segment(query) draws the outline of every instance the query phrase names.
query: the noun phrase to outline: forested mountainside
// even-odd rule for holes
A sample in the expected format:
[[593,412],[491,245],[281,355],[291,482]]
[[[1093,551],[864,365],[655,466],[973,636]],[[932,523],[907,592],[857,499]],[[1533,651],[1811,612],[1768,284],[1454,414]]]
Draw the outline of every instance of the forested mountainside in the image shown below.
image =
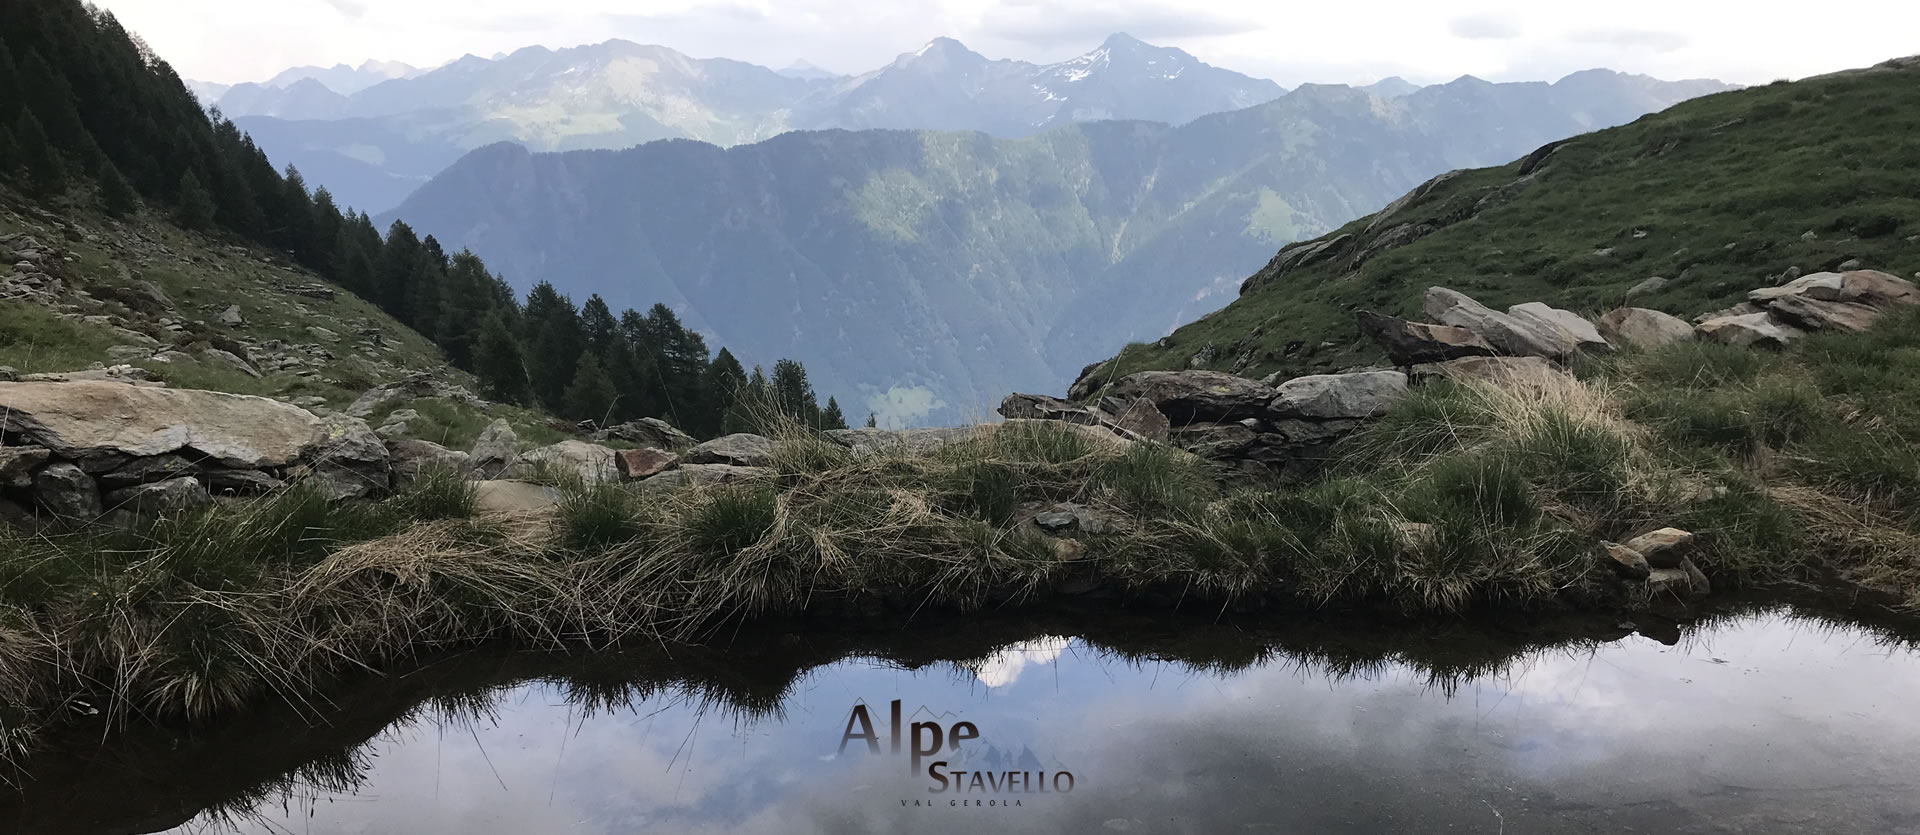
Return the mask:
[[[748,371],[724,349],[711,356],[705,340],[662,304],[617,314],[597,297],[577,303],[548,285],[534,285],[524,300],[477,257],[394,223],[383,236],[364,213],[341,211],[325,188],[310,191],[298,171],[276,172],[252,140],[228,120],[209,117],[171,68],[106,12],[66,0],[16,0],[0,35],[0,246],[11,266],[0,301],[0,363],[17,372],[65,371],[48,363],[128,362],[158,377],[282,396],[348,397],[382,377],[453,368],[474,374],[492,399],[542,408],[572,420],[665,416],[708,436],[741,419],[734,400],[748,385],[781,392],[781,406],[812,422],[838,424],[837,403],[814,403],[803,368],[791,361],[776,362],[773,377]],[[182,363],[189,351],[217,359],[229,374]],[[343,352],[365,353],[368,362],[351,369]],[[305,283],[317,274],[334,285]]]
[[1511,159],[1547,142],[1638,117],[1665,104],[1677,88],[1614,73],[1593,71],[1550,83],[1493,84],[1468,77],[1387,100],[1344,86],[1306,86],[1259,107],[1206,116],[1178,128],[1145,121],[1071,124],[1022,139],[997,139],[977,132],[805,131],[728,149],[683,140],[653,143],[628,150],[536,155],[507,144],[476,151],[423,188],[391,215],[455,247],[472,247],[522,287],[543,279],[576,296],[598,293],[615,306],[661,299],[684,314],[691,325],[751,354],[802,358],[826,389],[859,394],[872,410],[896,421],[951,422],[984,416],[1007,390],[1061,390],[1081,368],[1131,340],[1153,339],[1231,299],[1237,282],[1286,242],[1316,235],[1374,209],[1438,172]]
[[1235,302],[1158,340],[1129,347],[1094,374],[1103,379],[1145,369],[1208,368],[1246,375],[1297,374],[1381,361],[1377,349],[1354,329],[1355,310],[1414,315],[1429,285],[1460,289],[1493,306],[1536,300],[1590,314],[1630,303],[1690,317],[1741,301],[1751,288],[1857,261],[1906,276],[1920,266],[1920,61],[1900,58],[1874,67],[1701,98],[1624,126],[1573,138],[1502,166],[1446,173],[1383,208],[1314,240],[1288,246],[1245,282]]

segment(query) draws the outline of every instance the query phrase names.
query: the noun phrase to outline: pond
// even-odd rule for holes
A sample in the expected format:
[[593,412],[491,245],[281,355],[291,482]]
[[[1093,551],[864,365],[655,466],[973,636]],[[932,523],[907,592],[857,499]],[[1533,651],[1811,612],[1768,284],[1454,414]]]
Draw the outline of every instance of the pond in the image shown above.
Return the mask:
[[[1892,634],[1777,608],[1730,613],[1655,640],[1621,629],[1600,639],[1443,625],[1379,632],[1322,620],[1251,624],[1067,616],[960,620],[874,635],[775,634],[731,637],[725,649],[653,649],[572,657],[483,652],[345,689],[326,706],[263,710],[194,734],[127,734],[100,748],[96,738],[35,766],[39,781],[0,795],[0,828],[31,832],[459,833],[1268,832],[1920,832],[1920,651]],[[900,752],[891,745],[894,703],[901,713]]]

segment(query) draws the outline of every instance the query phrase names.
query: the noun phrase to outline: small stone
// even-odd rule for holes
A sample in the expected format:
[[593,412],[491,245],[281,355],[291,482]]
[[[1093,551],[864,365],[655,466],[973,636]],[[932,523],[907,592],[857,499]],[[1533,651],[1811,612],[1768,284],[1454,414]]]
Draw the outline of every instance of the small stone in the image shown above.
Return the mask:
[[1653,276],[1635,285],[1626,292],[1626,299],[1631,300],[1639,297],[1656,293],[1671,285],[1671,281],[1663,277]]
[[1623,545],[1607,542],[1603,546],[1606,563],[1620,576],[1635,580],[1643,580],[1648,577],[1651,568],[1644,555]]
[[1056,511],[1042,513],[1035,516],[1034,521],[1038,527],[1051,532],[1057,532],[1072,529],[1077,525],[1078,518],[1073,512]]
[[1855,258],[1844,261],[1838,265],[1837,269],[1842,272],[1853,270],[1858,270],[1863,268],[1863,264],[1860,259]]
[[1695,543],[1695,534],[1675,528],[1663,528],[1629,540],[1624,546],[1642,555],[1651,567],[1668,569],[1679,568],[1682,562],[1693,550]]
[[229,327],[238,327],[245,324],[244,318],[238,305],[231,305],[222,312],[218,318],[221,323]]

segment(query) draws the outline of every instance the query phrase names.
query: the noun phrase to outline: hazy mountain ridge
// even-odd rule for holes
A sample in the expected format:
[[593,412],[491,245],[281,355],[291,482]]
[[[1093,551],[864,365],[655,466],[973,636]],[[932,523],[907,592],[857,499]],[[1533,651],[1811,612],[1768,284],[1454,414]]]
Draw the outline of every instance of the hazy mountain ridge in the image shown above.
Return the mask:
[[1206,116],[1185,125],[1111,121],[1069,124],[1016,140],[971,133],[881,130],[801,132],[727,149],[689,141],[658,142],[627,150],[538,155],[504,145],[471,153],[391,213],[453,247],[470,246],[520,287],[546,279],[578,298],[598,292],[618,307],[631,299],[666,300],[697,326],[755,354],[799,357],[826,390],[865,392],[869,408],[902,421],[979,418],[1007,390],[1061,390],[1080,368],[1131,340],[1152,339],[1231,300],[1239,282],[1288,241],[1310,237],[1371,211],[1438,172],[1512,159],[1554,139],[1626,121],[1662,106],[1635,77],[1603,72],[1552,84],[1494,84],[1467,78],[1388,101],[1342,85],[1309,85],[1258,107]]

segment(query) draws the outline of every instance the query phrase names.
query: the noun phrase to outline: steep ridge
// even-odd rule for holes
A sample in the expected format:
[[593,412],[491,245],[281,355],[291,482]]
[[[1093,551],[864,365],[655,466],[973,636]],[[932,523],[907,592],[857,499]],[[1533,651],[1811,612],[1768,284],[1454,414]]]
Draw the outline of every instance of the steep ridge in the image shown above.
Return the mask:
[[1507,166],[1447,172],[1385,207],[1314,240],[1289,245],[1244,283],[1237,301],[1152,343],[1131,346],[1095,373],[1101,379],[1147,369],[1204,368],[1255,376],[1278,372],[1284,376],[1375,362],[1380,356],[1353,328],[1354,310],[1412,315],[1431,284],[1460,288],[1496,307],[1534,299],[1588,314],[1631,303],[1688,316],[1739,302],[1752,287],[1857,261],[1905,276],[1920,268],[1920,146],[1912,138],[1920,123],[1920,62],[1903,58],[1868,69],[1708,96],[1621,127],[1546,145]]

